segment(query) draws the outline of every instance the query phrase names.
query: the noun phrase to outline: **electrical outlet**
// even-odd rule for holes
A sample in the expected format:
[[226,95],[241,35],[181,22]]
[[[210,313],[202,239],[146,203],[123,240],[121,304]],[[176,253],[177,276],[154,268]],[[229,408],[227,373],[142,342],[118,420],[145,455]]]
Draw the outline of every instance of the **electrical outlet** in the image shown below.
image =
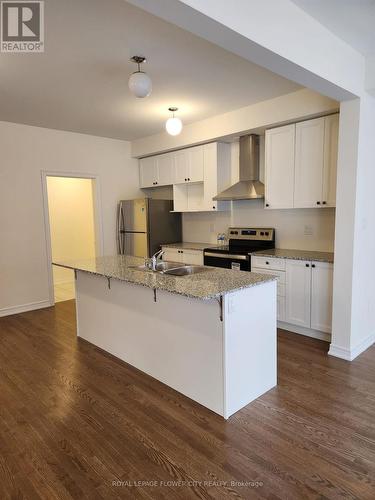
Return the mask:
[[304,235],[309,236],[313,236],[314,231],[313,230],[313,226],[309,225],[305,225],[304,228]]

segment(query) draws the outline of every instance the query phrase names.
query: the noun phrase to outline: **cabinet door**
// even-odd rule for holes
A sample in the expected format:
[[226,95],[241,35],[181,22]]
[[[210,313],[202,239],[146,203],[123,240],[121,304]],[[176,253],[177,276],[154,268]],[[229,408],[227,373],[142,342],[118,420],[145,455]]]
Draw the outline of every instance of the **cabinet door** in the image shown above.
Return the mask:
[[191,182],[203,182],[204,172],[204,150],[203,146],[199,146],[191,148],[186,150],[188,155],[188,163],[189,167],[188,180]]
[[217,211],[218,202],[213,200],[213,197],[217,195],[218,191],[217,187],[218,185],[217,180],[218,172],[217,143],[212,143],[204,146],[204,209],[208,211]]
[[203,265],[203,251],[195,250],[184,250],[183,253],[183,261],[185,264],[198,265]]
[[189,184],[185,187],[187,187],[187,207],[189,211],[202,211],[205,209],[204,204],[204,188],[203,183],[197,183],[195,184]]
[[175,248],[163,247],[164,254],[163,255],[163,259],[164,261],[173,262],[183,262],[183,254],[180,249]]
[[167,154],[161,155],[157,157],[157,161],[158,179],[157,178],[158,185],[172,185],[174,182],[174,167],[173,154],[169,153]]
[[332,311],[333,277],[333,265],[328,263],[312,262],[311,285],[311,328],[324,332],[330,333],[332,328]]
[[153,187],[156,185],[158,177],[157,166],[157,157],[149,157],[140,160],[140,187],[143,188]]
[[177,184],[173,186],[173,199],[174,211],[183,212],[188,210],[188,185],[189,184],[186,183],[182,184]]
[[322,206],[323,165],[324,153],[324,117],[295,124],[296,126],[296,146],[295,169],[294,196],[294,208],[315,207]]
[[286,265],[286,317],[285,321],[289,323],[305,327],[310,328],[310,315],[311,281],[311,263],[306,261],[294,260],[289,260]]
[[174,161],[174,183],[178,184],[187,182],[189,175],[189,170],[188,157],[187,150],[176,151],[173,155]]
[[338,138],[339,126],[339,115],[336,114],[325,117],[324,157],[323,180],[323,188],[322,201],[323,205],[330,207],[336,206],[336,193],[337,171]]
[[293,208],[294,173],[295,155],[295,125],[289,125],[265,131],[265,206],[270,209]]

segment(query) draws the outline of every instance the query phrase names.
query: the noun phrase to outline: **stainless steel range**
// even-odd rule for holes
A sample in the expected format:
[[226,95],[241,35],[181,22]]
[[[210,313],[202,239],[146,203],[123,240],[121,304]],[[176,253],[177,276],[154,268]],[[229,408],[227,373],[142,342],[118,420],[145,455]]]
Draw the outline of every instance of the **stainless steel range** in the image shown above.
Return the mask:
[[228,245],[220,246],[204,249],[204,265],[218,267],[247,271],[251,271],[251,260],[250,253],[260,250],[270,249],[275,247],[275,228],[257,228],[231,227],[228,232],[229,236]]

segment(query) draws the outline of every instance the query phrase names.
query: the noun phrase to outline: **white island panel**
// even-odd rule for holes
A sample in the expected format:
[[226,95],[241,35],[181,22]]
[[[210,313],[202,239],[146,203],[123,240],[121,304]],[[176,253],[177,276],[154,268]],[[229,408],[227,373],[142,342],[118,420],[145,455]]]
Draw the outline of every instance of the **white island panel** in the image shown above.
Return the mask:
[[79,336],[155,378],[219,414],[224,415],[223,356],[223,324],[220,320],[220,308],[217,300],[200,300],[157,290],[155,303],[153,289],[112,279],[109,290],[107,278],[78,271],[76,284],[77,300],[77,323]]

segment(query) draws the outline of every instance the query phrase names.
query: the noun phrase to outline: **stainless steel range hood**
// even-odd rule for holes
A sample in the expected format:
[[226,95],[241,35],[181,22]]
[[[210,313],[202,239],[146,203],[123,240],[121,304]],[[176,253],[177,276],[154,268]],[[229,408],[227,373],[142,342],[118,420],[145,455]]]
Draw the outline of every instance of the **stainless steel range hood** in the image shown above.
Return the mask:
[[239,182],[233,185],[229,188],[223,191],[212,199],[220,201],[229,200],[247,200],[264,198],[264,184],[259,181],[259,136],[252,134],[250,135],[240,137],[239,171]]

